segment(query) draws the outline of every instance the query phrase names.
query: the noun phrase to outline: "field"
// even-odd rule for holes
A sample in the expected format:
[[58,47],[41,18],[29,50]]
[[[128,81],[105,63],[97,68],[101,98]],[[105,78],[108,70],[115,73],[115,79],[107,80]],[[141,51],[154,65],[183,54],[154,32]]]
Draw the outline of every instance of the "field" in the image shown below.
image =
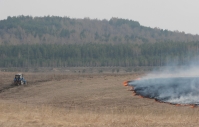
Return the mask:
[[21,86],[10,86],[15,72],[0,72],[0,126],[9,127],[51,127],[103,127],[101,126],[110,127],[152,127],[156,126],[159,127],[198,127],[199,123],[199,107],[192,108],[188,106],[177,106],[163,103],[159,103],[151,99],[143,98],[137,96],[133,96],[131,91],[128,91],[127,88],[122,85],[123,81],[130,80],[143,76],[143,73],[125,74],[116,73],[116,74],[107,73],[83,74],[75,73],[77,74],[53,73],[24,73],[29,85]]

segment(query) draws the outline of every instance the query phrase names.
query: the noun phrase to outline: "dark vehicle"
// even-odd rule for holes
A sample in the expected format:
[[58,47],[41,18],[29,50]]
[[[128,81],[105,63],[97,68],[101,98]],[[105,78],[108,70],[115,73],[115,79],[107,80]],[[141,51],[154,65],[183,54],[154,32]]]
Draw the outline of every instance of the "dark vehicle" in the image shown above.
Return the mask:
[[26,84],[26,80],[24,79],[23,74],[16,74],[14,80],[14,85],[21,85]]

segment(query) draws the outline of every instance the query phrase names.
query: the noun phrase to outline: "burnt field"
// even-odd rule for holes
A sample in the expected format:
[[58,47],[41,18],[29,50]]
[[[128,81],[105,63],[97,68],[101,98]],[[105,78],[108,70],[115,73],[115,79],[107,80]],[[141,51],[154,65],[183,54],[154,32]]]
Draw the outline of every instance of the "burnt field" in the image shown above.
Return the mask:
[[197,127],[199,123],[199,118],[198,113],[199,109],[198,107],[192,108],[189,106],[179,106],[156,102],[153,99],[143,98],[139,96],[133,96],[131,92],[127,90],[127,88],[122,85],[123,81],[132,80],[143,76],[145,74],[81,74],[47,73],[23,73],[29,85],[17,86],[11,86],[13,79],[15,73],[5,72],[0,73],[1,78],[0,85],[0,126],[10,126],[23,127],[33,126],[37,127],[41,126],[48,127],[60,126],[83,127],[92,126],[96,127],[107,126],[113,127],[128,126],[136,126],[134,127],[147,126],[182,127],[193,126]]
[[199,77],[166,77],[162,78],[145,78],[132,81],[124,82],[129,84],[125,84],[133,87],[131,90],[137,95],[139,95],[143,97],[154,99],[160,102],[163,102],[171,104],[188,105],[198,106],[199,102]]

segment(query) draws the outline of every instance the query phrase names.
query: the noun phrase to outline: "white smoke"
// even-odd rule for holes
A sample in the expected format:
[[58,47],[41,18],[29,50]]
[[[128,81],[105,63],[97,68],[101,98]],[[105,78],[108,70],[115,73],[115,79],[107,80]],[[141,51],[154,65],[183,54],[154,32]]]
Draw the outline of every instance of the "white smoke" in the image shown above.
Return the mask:
[[175,104],[185,104],[183,105],[190,104],[195,104],[199,105],[199,66],[190,65],[186,67],[168,67],[164,68],[159,71],[154,71],[151,73],[141,78],[141,80],[136,80],[129,83],[129,85],[135,86],[134,87],[134,89],[136,93],[145,97],[152,98],[156,99],[160,101]]

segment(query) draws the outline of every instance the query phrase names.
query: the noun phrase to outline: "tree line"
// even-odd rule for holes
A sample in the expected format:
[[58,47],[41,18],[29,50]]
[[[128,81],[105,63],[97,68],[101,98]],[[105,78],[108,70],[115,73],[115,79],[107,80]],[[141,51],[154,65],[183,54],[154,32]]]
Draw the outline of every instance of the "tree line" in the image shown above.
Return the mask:
[[166,42],[162,43],[150,43],[134,44],[130,43],[118,44],[95,44],[91,43],[81,44],[65,44],[61,45],[51,44],[36,44],[28,45],[30,44],[12,45],[0,45],[0,67],[88,67],[118,66],[124,67],[139,66],[165,66],[173,64],[180,65],[188,65],[191,61],[195,61],[198,65],[197,61],[199,57],[199,42],[188,42],[190,43],[182,42]]
[[112,44],[125,43],[145,43],[164,42],[171,41],[178,42],[182,42],[199,41],[199,35],[184,34],[184,32],[164,30],[159,28],[153,28],[142,26],[139,22],[127,19],[113,18],[109,20],[102,20],[85,18],[83,19],[75,19],[67,17],[50,16],[40,17],[25,16],[21,15],[21,16],[8,17],[4,20],[0,20],[0,45],[8,44],[40,44],[44,43],[51,44],[72,44],[95,43],[104,43],[104,44],[108,43]]

